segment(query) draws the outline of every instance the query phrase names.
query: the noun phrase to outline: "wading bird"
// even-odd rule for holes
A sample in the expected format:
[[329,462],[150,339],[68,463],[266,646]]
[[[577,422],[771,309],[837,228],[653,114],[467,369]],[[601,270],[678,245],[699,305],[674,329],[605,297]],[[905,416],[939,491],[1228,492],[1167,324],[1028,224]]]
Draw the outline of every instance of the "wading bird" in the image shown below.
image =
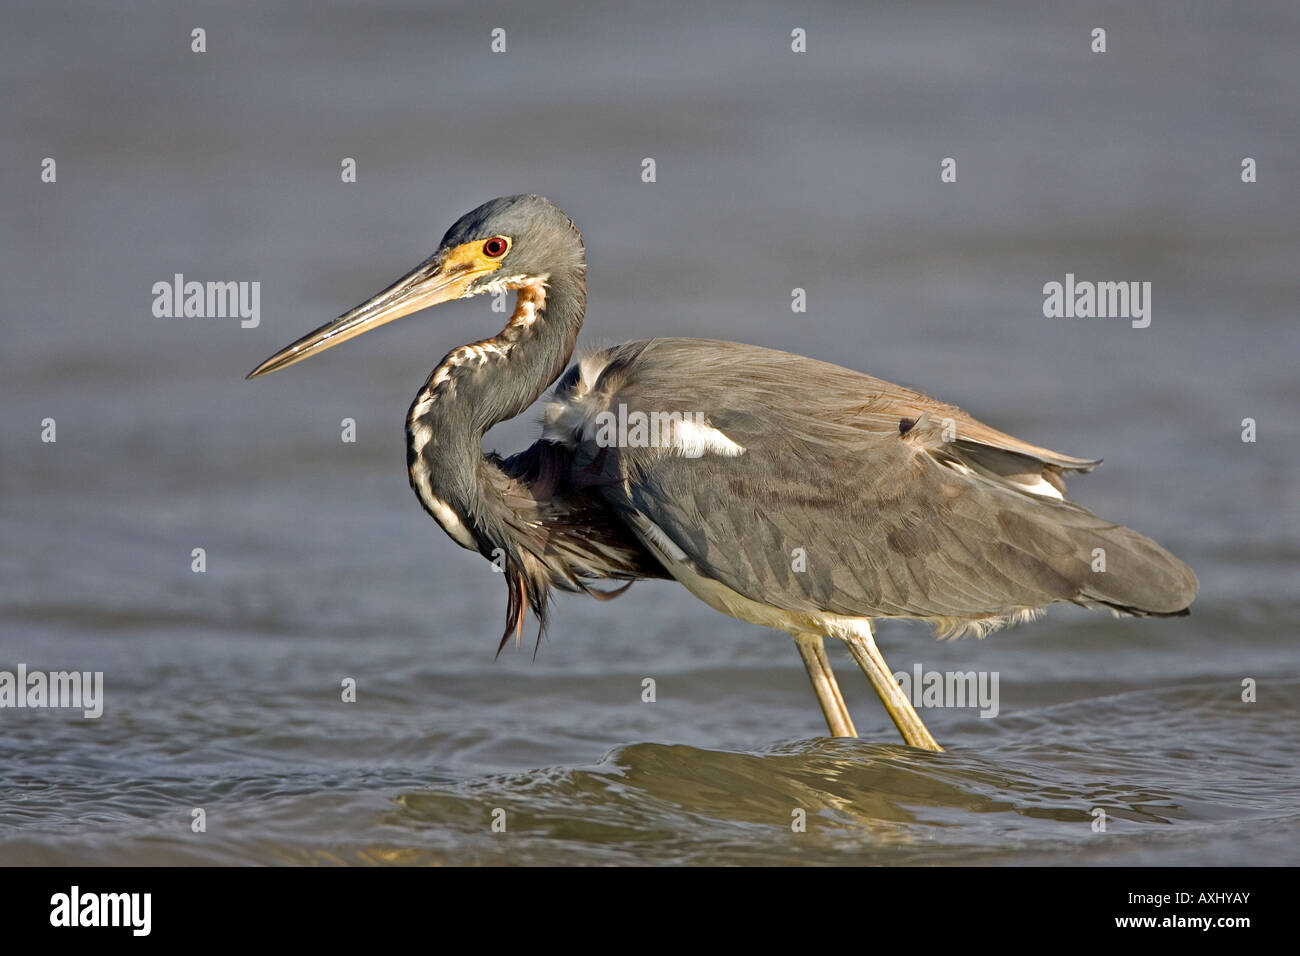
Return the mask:
[[[824,649],[824,635],[844,640],[908,745],[941,750],[892,676],[873,638],[872,619],[911,618],[930,621],[940,635],[979,634],[1037,616],[1047,604],[1066,602],[1140,616],[1185,615],[1198,587],[1188,566],[1139,533],[1097,517],[1067,497],[1063,474],[1089,471],[1097,464],[1022,442],[920,393],[850,370],[789,353],[723,341],[666,337],[632,342],[583,357],[567,370],[585,312],[585,250],[578,228],[557,206],[538,195],[492,199],[455,222],[433,255],[381,293],[264,361],[248,378],[286,367],[392,320],[445,301],[514,289],[515,311],[500,334],[450,351],[417,394],[406,421],[410,483],[424,508],[454,541],[498,563],[508,588],[506,633],[518,639],[529,607],[544,627],[550,588],[611,597],[593,582],[672,577],[718,612],[792,634],[833,736],[857,736]],[[483,453],[480,440],[490,428],[525,411],[554,382],[540,441],[510,459]]]

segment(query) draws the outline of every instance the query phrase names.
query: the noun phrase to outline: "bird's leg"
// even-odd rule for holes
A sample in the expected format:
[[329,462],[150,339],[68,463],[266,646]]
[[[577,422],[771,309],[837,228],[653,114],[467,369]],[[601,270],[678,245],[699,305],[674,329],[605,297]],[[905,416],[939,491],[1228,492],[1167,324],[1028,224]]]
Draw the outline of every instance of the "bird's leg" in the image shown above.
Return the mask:
[[837,737],[858,737],[840,690],[826,655],[822,635],[814,633],[801,633],[794,635],[795,643],[804,663],[824,714],[831,735]]
[[906,743],[917,748],[942,752],[941,748],[925,726],[892,674],[874,640],[869,621],[862,630],[850,632],[842,636],[854,658],[867,676]]

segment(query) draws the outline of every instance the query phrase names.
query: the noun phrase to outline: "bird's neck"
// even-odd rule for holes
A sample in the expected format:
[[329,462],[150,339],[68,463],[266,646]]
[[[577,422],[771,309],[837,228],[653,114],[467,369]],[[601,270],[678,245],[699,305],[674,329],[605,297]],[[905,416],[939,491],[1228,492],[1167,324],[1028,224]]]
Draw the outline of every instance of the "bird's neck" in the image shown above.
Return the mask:
[[[572,354],[585,311],[585,282],[579,269],[567,274],[554,275],[518,286],[514,312],[503,330],[493,337],[452,350],[435,369],[412,403],[407,422],[409,467],[412,486],[424,506],[456,540],[466,543],[450,526],[442,509],[448,509],[464,523],[492,510],[492,502],[483,498],[492,492],[480,473],[485,466],[480,442],[488,429],[525,411],[564,370]],[[483,544],[469,528],[478,548]]]

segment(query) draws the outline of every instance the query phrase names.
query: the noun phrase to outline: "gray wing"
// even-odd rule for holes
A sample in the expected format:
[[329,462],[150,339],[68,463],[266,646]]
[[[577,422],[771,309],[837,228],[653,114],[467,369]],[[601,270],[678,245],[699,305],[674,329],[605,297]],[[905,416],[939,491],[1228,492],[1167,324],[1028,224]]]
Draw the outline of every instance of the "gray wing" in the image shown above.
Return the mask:
[[[580,375],[569,376],[568,437],[583,472],[598,475],[601,494],[643,534],[646,521],[675,546],[694,570],[753,600],[788,611],[931,619],[948,632],[992,622],[1058,601],[1103,605],[1134,614],[1181,613],[1195,596],[1196,578],[1184,564],[1141,534],[1099,518],[1068,499],[1061,475],[1097,464],[1018,441],[922,394],[849,370],[786,353],[733,343],[685,339],[658,339],[621,346],[594,357]],[[599,411],[613,413],[702,414],[704,422],[744,451],[685,457],[684,446],[615,447],[593,427]]]

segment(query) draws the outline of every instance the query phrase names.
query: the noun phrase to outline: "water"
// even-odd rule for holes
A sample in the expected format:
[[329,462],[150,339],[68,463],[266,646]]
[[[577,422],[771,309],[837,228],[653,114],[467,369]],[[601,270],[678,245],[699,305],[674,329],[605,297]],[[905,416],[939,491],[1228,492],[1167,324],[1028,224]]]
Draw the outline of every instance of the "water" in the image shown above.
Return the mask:
[[[1292,4],[1182,5],[1167,14],[1084,4],[1064,16],[1010,3],[977,16],[958,4],[881,13],[834,3],[707,12],[685,3],[637,13],[578,4],[433,10],[412,2],[319,17],[304,5],[115,10],[92,4],[11,9],[3,40],[3,417],[0,668],[104,671],[105,716],[87,721],[64,711],[0,710],[0,863],[1300,863],[1297,793],[1297,382],[1300,210],[1287,166],[1297,150],[1300,13]],[[615,604],[562,598],[544,643],[492,659],[505,605],[499,578],[427,521],[406,485],[402,417],[412,394],[443,352],[500,324],[485,301],[445,306],[254,384],[241,376],[269,353],[366,297],[430,252],[451,220],[490,196],[524,190],[552,195],[582,226],[591,256],[589,346],[659,333],[738,339],[800,352],[924,388],[1023,438],[1107,463],[1071,486],[1083,504],[1152,535],[1195,567],[1203,587],[1190,619],[1142,622],[1067,610],[982,641],[937,642],[917,623],[883,624],[880,644],[893,668],[999,673],[999,716],[954,708],[922,711],[947,754],[909,752],[842,648],[830,648],[862,740],[830,741],[789,639],[717,615],[670,583],[639,584]],[[1041,286],[1066,276],[1153,282],[1153,324],[1043,318]],[[150,286],[178,271],[193,279],[262,281],[262,323],[152,317]],[[532,439],[528,415],[488,436],[506,450]],[[1108,25],[1109,53],[1087,52],[1092,25]],[[809,29],[809,53],[789,53],[791,27]],[[942,157],[958,158],[958,183],[938,183]],[[507,54],[487,52],[493,25],[507,28]],[[1258,159],[1259,183],[1240,183],[1241,157]],[[188,52],[192,26],[207,28],[208,53]],[[790,313],[792,287],[808,289],[808,314]],[[338,182],[344,156],[358,159],[358,183]],[[38,181],[43,156],[57,159],[57,185]],[[645,156],[657,159],[657,183],[639,182]],[[42,419],[56,419],[57,443],[39,441]],[[357,420],[356,444],[338,440],[346,417]],[[1239,439],[1245,417],[1257,420],[1258,442]],[[207,572],[190,571],[195,547],[206,549]]]

